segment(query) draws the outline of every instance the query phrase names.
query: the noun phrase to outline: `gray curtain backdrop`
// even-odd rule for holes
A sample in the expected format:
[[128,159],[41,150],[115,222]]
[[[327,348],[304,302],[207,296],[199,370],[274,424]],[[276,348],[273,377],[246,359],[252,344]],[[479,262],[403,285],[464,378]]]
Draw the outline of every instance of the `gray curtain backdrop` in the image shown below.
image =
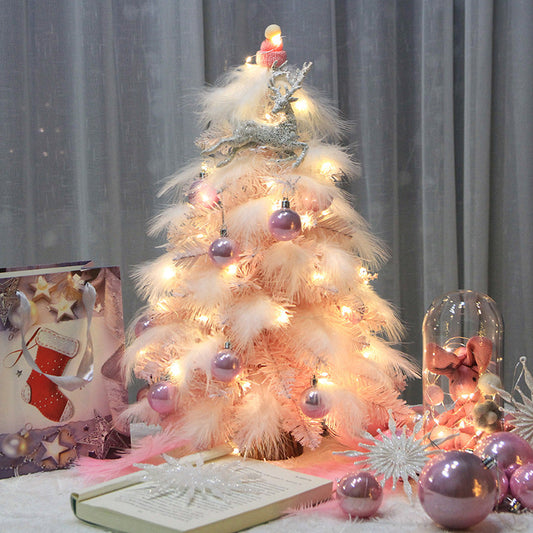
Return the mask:
[[[485,292],[496,300],[505,318],[505,384],[509,388],[519,355],[529,355],[533,366],[533,149],[533,2],[526,0],[267,0],[0,0],[0,267],[90,259],[102,265],[120,264],[123,273],[126,319],[141,305],[128,278],[132,266],[158,255],[157,242],[145,236],[146,221],[164,206],[156,196],[162,180],[196,154],[195,95],[198,89],[257,51],[268,23],[280,24],[291,63],[315,62],[308,81],[336,104],[352,127],[345,141],[362,165],[362,177],[351,186],[357,207],[392,254],[375,285],[379,293],[396,305],[407,328],[404,350],[421,361],[421,325],[425,311],[434,298],[453,289],[466,288]],[[420,383],[410,386],[406,398],[412,402],[420,401]]]

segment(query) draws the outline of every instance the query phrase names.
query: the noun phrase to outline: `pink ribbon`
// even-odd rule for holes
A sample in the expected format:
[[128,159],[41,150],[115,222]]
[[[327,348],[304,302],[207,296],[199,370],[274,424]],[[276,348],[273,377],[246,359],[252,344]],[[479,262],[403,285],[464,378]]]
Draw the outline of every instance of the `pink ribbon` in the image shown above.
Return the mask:
[[491,359],[493,346],[492,341],[486,337],[474,336],[469,339],[466,345],[458,348],[453,352],[448,351],[435,343],[427,343],[426,348],[426,365],[428,370],[434,373],[447,376],[450,382],[449,391],[453,400],[462,399],[469,399],[476,391],[480,375],[487,369]]

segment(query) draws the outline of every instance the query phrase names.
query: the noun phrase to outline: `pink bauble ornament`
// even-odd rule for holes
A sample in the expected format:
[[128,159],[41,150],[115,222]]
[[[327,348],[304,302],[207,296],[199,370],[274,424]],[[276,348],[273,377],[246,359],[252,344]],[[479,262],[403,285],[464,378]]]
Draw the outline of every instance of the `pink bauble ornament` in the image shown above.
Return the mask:
[[351,517],[366,518],[374,515],[380,507],[383,497],[383,491],[381,486],[376,479],[371,473],[364,471],[348,474],[338,481],[336,492],[340,508]]
[[332,202],[332,198],[330,197],[323,198],[319,200],[317,197],[310,193],[308,193],[301,197],[301,201],[300,202],[303,209],[307,211],[318,212],[324,211],[329,208]]
[[220,201],[216,190],[214,186],[202,179],[199,179],[192,182],[187,195],[187,199],[190,204],[196,207],[200,207],[211,208],[216,206]]
[[231,348],[230,343],[226,343],[225,348],[217,353],[214,357],[211,363],[211,373],[214,378],[220,381],[227,383],[231,381],[239,374],[241,367],[240,359]]
[[313,381],[312,386],[304,390],[300,398],[300,407],[303,413],[310,418],[317,419],[325,417],[329,413],[330,407],[330,402],[327,393],[316,386],[316,381],[314,378]]
[[474,449],[474,453],[481,457],[485,457],[489,456],[495,458],[499,468],[505,471],[508,476],[516,469],[520,466],[528,463],[533,462],[533,450],[529,443],[517,434],[509,432],[497,432],[486,436],[479,441]]
[[6,435],[2,440],[0,450],[4,456],[11,458],[16,458],[21,457],[26,455],[28,450],[28,445],[27,438],[18,433]]
[[460,451],[449,451],[435,456],[427,463],[420,474],[418,486],[418,494],[422,506],[431,519],[443,527],[453,529],[461,529],[470,527],[482,521],[492,510],[496,503],[498,495],[495,477],[491,471],[487,469],[480,458],[471,453]]
[[498,499],[497,504],[501,504],[508,494],[509,490],[509,478],[502,469],[498,468],[492,470],[497,480],[498,490]]
[[208,254],[213,263],[217,266],[221,268],[228,266],[238,260],[239,256],[239,248],[236,242],[226,236],[225,231],[222,236],[214,241],[209,247]]
[[438,405],[442,403],[444,399],[444,393],[441,387],[435,384],[432,384],[427,387],[424,394],[426,402],[430,405],[434,406]]
[[135,324],[134,329],[134,334],[137,339],[144,331],[152,326],[153,326],[153,320],[150,316],[142,315],[137,321]]
[[175,409],[175,399],[177,391],[176,387],[171,383],[164,381],[153,383],[149,388],[147,396],[148,402],[152,409],[161,414],[167,414],[173,412]]
[[301,220],[299,215],[290,208],[289,200],[285,199],[282,202],[282,208],[271,214],[269,221],[269,229],[272,235],[279,241],[287,241],[292,240],[298,236],[301,232]]
[[515,470],[510,479],[510,491],[513,497],[517,499],[523,506],[529,509],[533,509],[533,463],[532,463],[521,466]]

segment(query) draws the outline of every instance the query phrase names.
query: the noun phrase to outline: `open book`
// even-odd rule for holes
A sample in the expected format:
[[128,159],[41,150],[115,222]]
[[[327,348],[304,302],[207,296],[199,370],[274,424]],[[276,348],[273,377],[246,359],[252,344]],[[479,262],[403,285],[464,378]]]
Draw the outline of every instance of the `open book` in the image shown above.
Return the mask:
[[212,466],[214,460],[216,468],[236,469],[234,477],[242,477],[243,483],[239,484],[237,479],[237,488],[227,488],[219,494],[214,491],[196,489],[192,495],[190,491],[161,490],[161,484],[151,480],[144,471],[139,471],[71,495],[72,508],[78,518],[87,522],[125,533],[164,532],[180,532],[197,533],[215,530],[219,533],[229,533],[247,528],[276,518],[289,509],[330,499],[333,483],[329,480],[288,470],[268,462],[241,458],[227,453],[226,448],[223,457],[219,448],[200,457],[206,463],[196,468],[206,468],[206,480],[211,475],[208,467]]

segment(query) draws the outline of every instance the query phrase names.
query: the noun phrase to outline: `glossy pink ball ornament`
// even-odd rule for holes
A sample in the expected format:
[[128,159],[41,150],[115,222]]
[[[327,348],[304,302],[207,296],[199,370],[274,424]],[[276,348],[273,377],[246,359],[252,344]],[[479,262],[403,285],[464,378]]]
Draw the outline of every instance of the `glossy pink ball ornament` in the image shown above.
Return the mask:
[[508,476],[521,465],[533,462],[533,450],[527,441],[515,433],[507,432],[497,432],[486,436],[479,441],[474,449],[474,453],[482,458],[490,456],[496,459],[499,468],[505,471]]
[[134,329],[134,334],[137,339],[146,329],[147,329],[153,326],[153,320],[150,316],[142,315],[137,321],[135,324]]
[[175,401],[177,390],[174,384],[165,381],[161,381],[150,385],[147,395],[148,402],[152,409],[160,414],[167,414],[173,412],[175,409]]
[[239,258],[240,249],[238,245],[234,240],[229,238],[225,229],[221,230],[221,236],[210,245],[208,252],[209,257],[216,266],[223,268],[235,263]]
[[327,392],[317,387],[317,381],[314,376],[312,382],[312,386],[304,390],[300,398],[300,407],[303,413],[310,418],[317,419],[325,417],[330,412],[330,402]]
[[203,179],[198,179],[193,181],[187,194],[187,199],[190,204],[196,207],[212,208],[219,204],[220,200],[215,187]]
[[231,382],[239,373],[241,369],[240,359],[231,348],[231,344],[226,341],[224,349],[218,352],[212,360],[211,365],[211,373],[214,378],[225,383]]
[[460,451],[449,451],[435,456],[427,463],[420,474],[418,486],[418,494],[422,506],[431,519],[444,528],[461,529],[471,527],[485,519],[495,506],[498,496],[497,484],[494,474],[487,468],[479,457],[471,453]]
[[324,211],[329,208],[331,204],[333,199],[330,197],[320,198],[320,199],[311,193],[307,193],[302,197],[300,202],[302,207],[307,211],[318,212]]
[[290,204],[288,199],[284,199],[282,202],[282,208],[271,214],[269,221],[269,230],[273,237],[279,241],[287,241],[295,239],[301,232],[301,220],[299,215],[290,208]]
[[498,499],[497,504],[501,504],[508,494],[509,492],[509,479],[503,470],[496,468],[493,472],[496,477],[498,486]]
[[514,471],[510,479],[510,492],[514,498],[515,498],[519,501],[521,505],[531,510],[533,509],[533,463],[521,466]]
[[444,401],[444,393],[441,387],[435,384],[432,384],[427,387],[425,391],[425,399],[428,404],[432,406],[436,406],[440,404]]
[[366,471],[359,471],[361,472],[351,473],[338,480],[337,485],[336,493],[340,508],[351,517],[365,518],[373,516],[377,511],[382,503],[383,495],[383,491],[381,486],[373,475]]

